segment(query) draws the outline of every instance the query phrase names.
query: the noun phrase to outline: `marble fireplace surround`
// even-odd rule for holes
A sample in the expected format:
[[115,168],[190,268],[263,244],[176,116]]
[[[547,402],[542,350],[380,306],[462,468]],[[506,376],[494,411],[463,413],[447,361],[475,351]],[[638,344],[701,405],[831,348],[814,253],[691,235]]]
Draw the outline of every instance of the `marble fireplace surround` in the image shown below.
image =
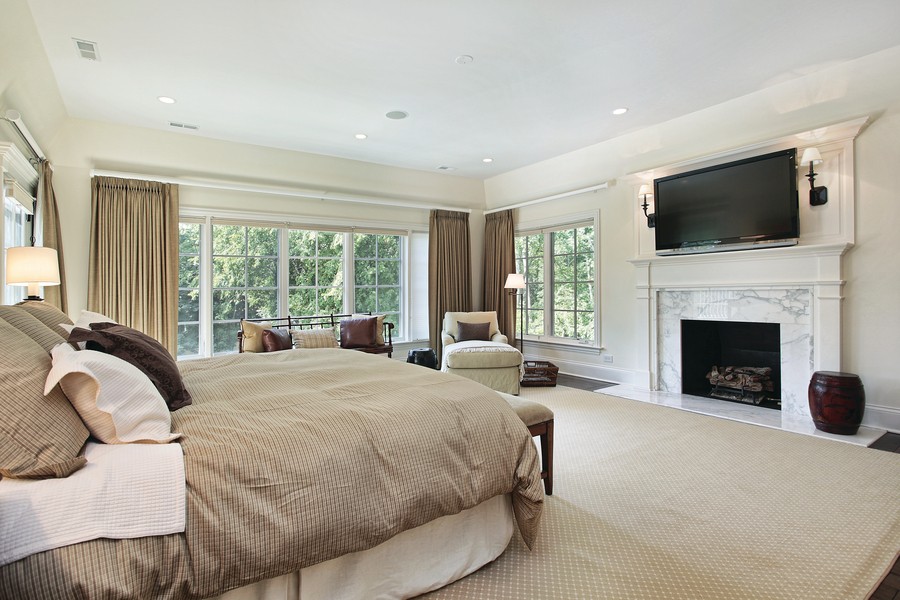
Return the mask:
[[694,255],[661,257],[634,260],[638,298],[638,325],[647,344],[640,355],[646,356],[646,370],[642,370],[637,383],[653,390],[681,393],[681,319],[779,323],[782,375],[782,414],[811,423],[806,389],[812,373],[819,370],[841,370],[841,304],[842,296],[841,257],[852,244],[841,243]]

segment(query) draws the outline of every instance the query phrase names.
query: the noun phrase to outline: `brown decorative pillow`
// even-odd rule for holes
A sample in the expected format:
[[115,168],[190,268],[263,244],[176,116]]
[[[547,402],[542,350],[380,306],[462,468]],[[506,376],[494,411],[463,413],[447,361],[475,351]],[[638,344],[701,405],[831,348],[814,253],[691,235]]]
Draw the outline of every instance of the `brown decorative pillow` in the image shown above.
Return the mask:
[[191,404],[191,396],[184,386],[177,365],[169,352],[158,342],[146,334],[131,328],[113,323],[91,323],[91,330],[79,328],[74,329],[67,340],[71,343],[86,342],[86,349],[108,353],[129,362],[146,374],[162,396],[171,411]]
[[89,434],[80,417],[59,387],[53,387],[45,397],[44,386],[51,367],[51,356],[24,333],[0,318],[0,342],[5,350],[0,353],[0,464],[0,476],[12,478],[33,478],[64,477],[85,465],[87,461],[79,454]]
[[276,329],[262,330],[262,345],[265,352],[271,352],[292,349],[293,345],[293,341],[289,330],[280,328]]
[[371,346],[375,344],[376,337],[377,317],[364,317],[362,318],[353,318],[341,320],[340,324],[341,328],[340,342],[341,348],[355,348]]
[[490,341],[490,322],[478,323],[470,323],[458,321],[458,331],[457,342],[477,340],[480,341]]

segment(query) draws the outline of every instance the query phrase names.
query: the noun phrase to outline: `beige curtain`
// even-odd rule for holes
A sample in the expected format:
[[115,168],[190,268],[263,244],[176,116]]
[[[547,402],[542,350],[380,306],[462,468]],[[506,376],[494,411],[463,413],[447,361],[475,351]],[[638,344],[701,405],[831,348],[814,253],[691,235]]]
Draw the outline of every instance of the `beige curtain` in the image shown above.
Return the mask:
[[450,311],[471,311],[471,264],[468,213],[440,210],[432,210],[430,214],[429,235],[429,303],[430,341],[440,361],[441,349],[441,330],[444,313]]
[[52,167],[47,160],[41,162],[40,169],[38,191],[38,211],[42,224],[42,246],[57,249],[59,264],[60,286],[45,286],[43,290],[45,301],[57,307],[67,314],[66,274],[60,222],[57,202],[52,182]]
[[155,338],[175,356],[177,352],[178,266],[179,255],[178,246],[178,189],[176,185],[108,177],[93,177],[92,182],[92,205],[88,302],[89,309],[106,315],[120,323],[137,329]]
[[516,272],[514,228],[512,210],[505,210],[485,215],[483,279],[483,310],[488,311],[493,310],[497,312],[500,332],[507,336],[511,344],[515,345],[516,296],[509,293],[504,287],[508,275]]

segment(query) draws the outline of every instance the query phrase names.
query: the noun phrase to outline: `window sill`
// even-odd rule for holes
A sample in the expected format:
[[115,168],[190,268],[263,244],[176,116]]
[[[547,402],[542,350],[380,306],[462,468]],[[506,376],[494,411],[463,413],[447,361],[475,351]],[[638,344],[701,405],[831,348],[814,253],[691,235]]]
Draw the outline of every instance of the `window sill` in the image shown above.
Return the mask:
[[600,354],[605,348],[604,346],[595,344],[587,344],[561,339],[524,337],[525,343],[538,347],[557,348],[588,354]]

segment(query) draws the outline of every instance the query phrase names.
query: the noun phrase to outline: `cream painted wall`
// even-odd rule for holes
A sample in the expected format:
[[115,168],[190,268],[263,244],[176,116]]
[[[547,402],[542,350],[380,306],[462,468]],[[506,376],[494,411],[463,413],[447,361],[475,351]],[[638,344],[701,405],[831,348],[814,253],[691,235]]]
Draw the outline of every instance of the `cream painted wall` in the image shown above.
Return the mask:
[[[900,376],[895,365],[900,333],[900,315],[895,307],[900,287],[900,235],[900,207],[894,181],[900,158],[900,79],[889,74],[900,72],[900,46],[796,80],[791,80],[744,97],[646,129],[492,178],[485,182],[486,206],[492,208],[594,185],[603,181],[616,182],[602,199],[591,200],[589,196],[553,201],[520,210],[520,220],[532,219],[532,215],[577,212],[588,202],[601,208],[601,248],[603,265],[600,276],[604,352],[615,355],[613,366],[603,363],[599,355],[533,345],[525,347],[528,357],[553,359],[565,370],[629,384],[635,363],[634,278],[628,259],[634,257],[633,235],[645,228],[636,193],[640,177],[648,177],[655,168],[747,146],[867,115],[871,123],[856,140],[856,245],[845,259],[843,369],[860,374],[867,391],[866,424],[900,430]],[[610,215],[619,220],[611,225]]]

